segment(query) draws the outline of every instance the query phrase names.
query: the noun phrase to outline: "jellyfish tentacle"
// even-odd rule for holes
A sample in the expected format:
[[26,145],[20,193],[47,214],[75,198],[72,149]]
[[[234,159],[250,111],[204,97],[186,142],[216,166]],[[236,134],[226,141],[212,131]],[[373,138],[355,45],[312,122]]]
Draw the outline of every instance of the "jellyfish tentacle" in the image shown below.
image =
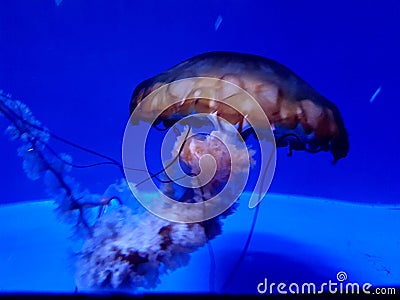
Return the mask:
[[168,165],[159,171],[153,174],[152,174],[147,178],[135,184],[136,187],[141,185],[151,179],[165,172],[165,169],[170,168],[179,158],[179,156],[182,151],[184,147],[188,137],[190,133],[191,128],[189,127],[184,138],[184,140],[178,152],[178,155],[175,156]]
[[[33,135],[31,128],[48,135],[53,138],[59,141],[72,147],[102,158],[105,158],[107,161],[100,162],[86,165],[81,165],[73,163],[60,156],[49,144],[43,142],[43,146],[59,160],[63,163],[74,168],[80,169],[93,167],[105,165],[112,165],[118,167],[124,176],[124,169],[136,170],[137,171],[147,172],[147,170],[143,170],[135,168],[131,168],[123,167],[121,163],[114,159],[108,156],[83,146],[77,144],[54,133],[50,131],[46,128],[33,123],[27,119],[22,118],[23,113],[20,106],[17,107],[19,114],[16,113],[9,108],[5,105],[4,101],[0,101],[0,112],[11,122],[16,126],[20,132],[24,132],[31,136]],[[163,181],[156,176],[158,175],[150,175],[154,178],[161,182],[166,182],[168,181]],[[8,97],[6,98],[11,101],[16,101]]]
[[[122,164],[116,160],[110,157],[88,148],[77,144],[69,140],[55,134],[50,131],[46,128],[39,125],[33,123],[26,119],[22,119],[23,112],[20,111],[19,115],[10,109],[2,102],[0,102],[0,112],[4,114],[10,122],[20,127],[21,132],[31,132],[30,127],[49,135],[51,137],[65,144],[96,156],[106,159],[109,162],[100,162],[93,165],[94,166],[109,164],[114,165],[118,167],[122,170]],[[66,161],[59,157],[59,159],[73,167],[80,168],[84,168],[92,166],[92,165],[86,166],[81,166],[72,164]],[[7,100],[15,101],[9,98]],[[49,150],[55,153],[57,153],[53,150]],[[51,146],[45,145],[49,148]],[[21,110],[21,107],[17,109]]]
[[259,203],[255,208],[254,214],[252,219],[252,223],[245,243],[241,252],[241,253],[232,270],[222,286],[222,292],[226,291],[229,287],[236,274],[240,267],[247,253],[255,228],[255,227],[258,217],[260,205]]
[[288,143],[288,151],[287,155],[288,157],[292,157],[293,155],[293,147],[290,141]]
[[[288,145],[288,149],[289,151],[288,156],[292,156],[294,148],[302,150],[309,153],[318,153],[322,151],[324,151],[321,145],[317,146],[319,147],[314,149],[308,147],[310,146],[309,145],[302,141],[298,135],[291,133],[289,133],[279,137],[277,141],[277,145],[283,145],[282,141],[286,141]],[[296,140],[296,148],[293,143],[291,139],[288,138],[292,138]]]

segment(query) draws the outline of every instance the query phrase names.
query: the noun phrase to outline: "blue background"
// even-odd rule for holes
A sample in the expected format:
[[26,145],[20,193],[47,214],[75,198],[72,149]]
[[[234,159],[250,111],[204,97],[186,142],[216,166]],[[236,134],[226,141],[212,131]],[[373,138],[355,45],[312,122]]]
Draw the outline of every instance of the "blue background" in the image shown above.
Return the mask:
[[[332,167],[329,153],[312,154],[295,152],[293,157],[286,157],[287,149],[279,149],[276,172],[270,191],[284,193],[318,196],[350,201],[380,203],[398,203],[400,158],[398,153],[399,139],[399,105],[400,2],[395,0],[375,1],[216,1],[137,1],[65,0],[58,6],[51,0],[1,0],[0,8],[0,88],[26,103],[41,122],[54,132],[75,142],[116,158],[120,160],[123,131],[129,116],[129,102],[132,91],[139,82],[161,72],[179,62],[202,52],[218,50],[247,52],[272,58],[288,66],[339,107],[349,132],[350,150],[349,156]],[[1,176],[0,185],[1,203],[47,198],[42,183],[32,182],[23,173],[20,159],[16,154],[16,143],[10,143],[7,137],[0,134]],[[74,175],[94,192],[102,193],[108,185],[121,176],[117,169],[107,165],[96,169],[76,171]],[[75,162],[85,164],[99,160],[56,143],[55,149],[72,153]],[[219,14],[224,19],[217,31],[214,25]],[[369,100],[380,85],[382,90],[371,104]],[[2,130],[8,124],[0,119]]]

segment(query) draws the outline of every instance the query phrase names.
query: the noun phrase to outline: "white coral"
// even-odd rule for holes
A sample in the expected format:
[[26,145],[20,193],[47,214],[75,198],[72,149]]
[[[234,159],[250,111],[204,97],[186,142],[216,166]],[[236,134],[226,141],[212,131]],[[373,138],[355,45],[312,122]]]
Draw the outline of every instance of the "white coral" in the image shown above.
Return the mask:
[[[78,284],[80,288],[154,288],[160,280],[160,275],[166,272],[183,266],[189,262],[189,254],[205,244],[209,239],[214,237],[221,232],[221,224],[219,220],[219,216],[207,221],[207,231],[202,223],[193,223],[189,224],[175,223],[160,218],[145,211],[139,212],[128,207],[126,202],[118,208],[109,211],[97,221],[93,229],[93,234],[84,244],[78,264]],[[203,199],[209,199],[216,193],[218,188],[228,180],[230,173],[240,176],[252,161],[253,152],[247,149],[244,144],[239,142],[237,134],[229,132],[214,132],[202,139],[195,136],[187,141],[182,150],[181,146],[188,135],[187,131],[178,138],[172,156],[179,155],[182,160],[189,165],[193,173],[199,173],[199,158],[206,154],[211,154],[217,162],[217,170],[212,180],[201,188],[194,188],[193,199],[184,199],[193,202],[204,202],[204,209],[218,210],[218,206],[228,207],[225,202],[232,203],[228,193],[219,201],[210,203]],[[180,214],[198,219],[197,214],[204,212],[195,210],[189,205],[177,211],[155,198],[152,203],[159,206],[157,211],[162,215],[174,216]],[[123,193],[127,188],[126,184],[121,183],[111,187],[106,193],[127,196]],[[225,145],[230,145],[230,153]],[[236,167],[232,168],[232,158]]]
[[154,288],[159,281],[159,275],[170,269],[174,269],[186,264],[189,259],[189,253],[204,245],[207,241],[206,235],[202,226],[198,224],[186,224],[172,223],[146,212],[139,214],[133,214],[132,210],[124,205],[117,209],[108,213],[100,219],[94,228],[93,236],[85,242],[77,266],[77,279],[79,288],[134,288],[139,287]]

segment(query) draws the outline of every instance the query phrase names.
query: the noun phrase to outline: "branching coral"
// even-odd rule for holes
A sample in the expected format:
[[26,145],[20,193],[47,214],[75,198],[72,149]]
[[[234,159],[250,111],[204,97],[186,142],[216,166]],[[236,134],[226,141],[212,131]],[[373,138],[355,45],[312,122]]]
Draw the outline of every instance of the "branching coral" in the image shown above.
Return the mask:
[[[57,201],[59,214],[64,218],[75,221],[75,229],[85,233],[83,246],[79,252],[76,267],[76,278],[79,288],[93,289],[154,288],[160,282],[160,275],[185,265],[189,262],[189,254],[205,244],[221,232],[221,219],[227,216],[236,208],[233,204],[224,214],[202,222],[192,223],[175,223],[161,218],[150,213],[140,206],[133,196],[125,179],[110,185],[103,194],[93,194],[79,185],[69,174],[74,165],[70,156],[66,154],[58,154],[48,145],[52,134],[36,120],[26,105],[0,93],[0,113],[11,122],[6,131],[10,138],[22,142],[17,152],[23,159],[23,167],[29,178],[36,180],[43,177],[49,195]],[[191,174],[200,174],[200,157],[206,154],[216,157],[217,167],[213,179],[200,188],[196,188],[181,201],[189,203],[194,202],[207,204],[207,199],[216,194],[232,172],[239,174],[252,158],[248,154],[246,149],[238,147],[231,135],[216,132],[213,137],[201,138],[194,136],[185,145],[180,153],[171,152],[176,155],[189,167]],[[183,211],[172,211],[171,207],[165,206],[160,209],[167,214],[190,214],[194,212],[189,207]],[[233,153],[228,153],[228,149],[221,146],[221,142],[231,144]],[[231,164],[231,154],[235,156],[236,166]],[[168,191],[168,182],[162,185],[163,191]],[[176,143],[182,143],[183,134]],[[109,159],[114,164],[118,165],[115,160]],[[117,205],[111,205],[116,199]]]
[[17,154],[23,158],[23,168],[29,178],[33,180],[44,178],[47,192],[57,202],[60,216],[65,217],[70,221],[76,222],[76,228],[82,232],[86,232],[90,231],[93,220],[92,216],[96,215],[92,208],[101,207],[111,200],[111,198],[105,200],[101,195],[95,194],[91,194],[87,189],[83,189],[69,174],[73,165],[71,156],[63,153],[58,155],[49,144],[51,134],[33,115],[28,107],[20,101],[12,99],[10,95],[4,95],[0,93],[0,114],[4,116],[10,123],[6,130],[6,134],[13,140],[22,142]]

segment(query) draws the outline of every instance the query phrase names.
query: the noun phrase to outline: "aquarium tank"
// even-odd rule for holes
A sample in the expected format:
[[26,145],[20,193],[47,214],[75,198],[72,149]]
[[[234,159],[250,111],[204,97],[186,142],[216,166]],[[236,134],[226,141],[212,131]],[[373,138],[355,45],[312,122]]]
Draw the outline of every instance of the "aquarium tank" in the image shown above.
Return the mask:
[[0,149],[2,170],[0,184],[0,296],[20,295],[29,296],[63,295],[153,297],[200,295],[204,297],[317,294],[396,294],[400,285],[400,168],[397,108],[400,60],[400,3],[394,0],[380,1],[208,0],[204,1],[4,0],[0,2]]

